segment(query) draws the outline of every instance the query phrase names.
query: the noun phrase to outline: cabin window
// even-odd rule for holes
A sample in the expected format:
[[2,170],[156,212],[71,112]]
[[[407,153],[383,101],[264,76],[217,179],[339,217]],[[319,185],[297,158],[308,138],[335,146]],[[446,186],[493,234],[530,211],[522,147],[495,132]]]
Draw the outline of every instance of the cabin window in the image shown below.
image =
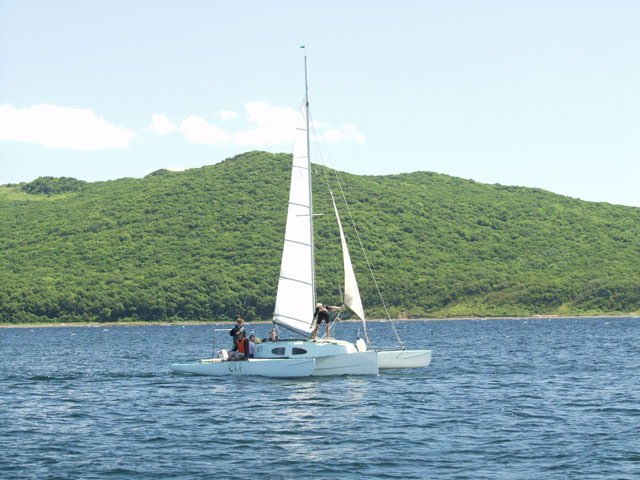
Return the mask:
[[307,350],[300,348],[294,347],[292,350],[292,354],[295,355],[307,354]]
[[273,348],[271,352],[274,355],[284,356],[285,352],[285,348],[283,347],[276,347],[278,348]]

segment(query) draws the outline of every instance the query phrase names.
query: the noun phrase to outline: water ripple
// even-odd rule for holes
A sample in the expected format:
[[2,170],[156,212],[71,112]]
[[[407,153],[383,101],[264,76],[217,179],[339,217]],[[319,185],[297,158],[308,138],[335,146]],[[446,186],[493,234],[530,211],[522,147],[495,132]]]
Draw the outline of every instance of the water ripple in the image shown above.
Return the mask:
[[[434,363],[424,370],[383,372],[379,377],[336,377],[300,379],[212,378],[173,375],[167,371],[171,361],[197,359],[210,350],[212,328],[208,326],[0,329],[0,452],[0,471],[2,479],[47,478],[83,479],[232,478],[247,476],[275,479],[446,478],[536,479],[595,478],[601,479],[640,478],[637,432],[640,424],[639,323],[633,319],[530,319],[523,321],[404,322],[397,325],[409,348],[432,347]],[[371,332],[382,344],[394,342],[387,325],[373,323]],[[340,332],[355,336],[357,326],[345,323]],[[267,325],[257,325],[256,332],[266,335]],[[596,358],[594,352],[608,352]]]

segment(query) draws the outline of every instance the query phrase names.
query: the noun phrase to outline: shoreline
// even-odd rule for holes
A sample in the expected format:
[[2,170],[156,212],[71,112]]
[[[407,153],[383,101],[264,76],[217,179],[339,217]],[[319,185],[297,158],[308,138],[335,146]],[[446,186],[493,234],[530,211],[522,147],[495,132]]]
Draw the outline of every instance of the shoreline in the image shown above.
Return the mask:
[[[99,327],[138,326],[178,326],[201,325],[233,325],[234,321],[200,321],[162,322],[152,321],[146,322],[141,321],[137,322],[112,322],[98,323],[92,322],[84,323],[78,322],[22,324],[0,324],[0,329],[7,328],[54,328],[77,327],[91,327],[95,328]],[[475,320],[479,321],[492,320],[507,320],[570,319],[606,319],[629,318],[640,318],[637,312],[626,314],[575,315],[543,315],[521,316],[489,317],[458,317],[436,318],[428,317],[420,318],[396,319],[390,320],[401,322],[456,321]],[[261,320],[257,321],[247,321],[246,325],[257,325],[272,324],[272,321]],[[391,321],[386,319],[368,319],[367,322],[386,322]],[[360,322],[360,320],[354,319],[342,321],[345,322]]]

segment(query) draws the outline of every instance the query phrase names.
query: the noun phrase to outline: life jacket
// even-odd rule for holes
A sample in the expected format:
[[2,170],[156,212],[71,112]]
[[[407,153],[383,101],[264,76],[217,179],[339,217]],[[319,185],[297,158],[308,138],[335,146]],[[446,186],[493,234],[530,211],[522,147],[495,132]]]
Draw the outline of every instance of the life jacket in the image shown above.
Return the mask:
[[242,339],[242,340],[238,342],[238,351],[239,353],[243,353],[246,355],[248,355],[248,340],[245,338]]

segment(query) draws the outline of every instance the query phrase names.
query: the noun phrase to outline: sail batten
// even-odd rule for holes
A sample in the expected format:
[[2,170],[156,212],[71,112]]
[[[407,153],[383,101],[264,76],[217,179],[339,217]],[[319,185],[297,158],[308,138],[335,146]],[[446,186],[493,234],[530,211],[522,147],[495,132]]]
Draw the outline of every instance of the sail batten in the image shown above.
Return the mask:
[[308,282],[303,280],[289,278],[281,276],[279,278],[283,280],[287,280],[290,281],[305,284],[310,285],[312,284]]
[[289,242],[297,244],[307,246],[311,246],[307,243],[294,241],[295,240],[285,240],[285,242]]
[[297,206],[306,207],[306,205],[303,205],[291,202],[291,203],[288,204],[291,206]]

